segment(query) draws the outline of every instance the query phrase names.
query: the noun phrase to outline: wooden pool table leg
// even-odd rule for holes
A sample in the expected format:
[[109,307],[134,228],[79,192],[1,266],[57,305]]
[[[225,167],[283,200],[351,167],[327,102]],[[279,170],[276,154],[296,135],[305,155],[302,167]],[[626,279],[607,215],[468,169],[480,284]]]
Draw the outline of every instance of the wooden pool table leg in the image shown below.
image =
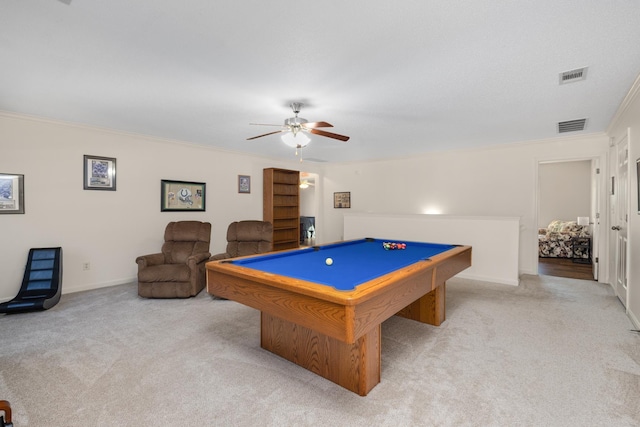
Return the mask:
[[433,290],[398,312],[397,315],[424,323],[436,326],[440,326],[446,317],[445,308],[446,283],[442,283]]
[[261,311],[261,347],[343,387],[362,396],[367,395],[370,390],[380,382],[381,358],[381,328],[379,324],[351,345],[310,329],[265,313]]

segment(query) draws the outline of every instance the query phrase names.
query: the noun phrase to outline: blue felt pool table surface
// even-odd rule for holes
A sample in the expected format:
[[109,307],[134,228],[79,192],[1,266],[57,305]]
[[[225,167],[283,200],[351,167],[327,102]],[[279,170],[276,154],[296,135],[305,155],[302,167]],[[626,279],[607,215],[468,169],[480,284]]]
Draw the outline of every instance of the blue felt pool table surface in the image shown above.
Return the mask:
[[[229,262],[247,268],[330,286],[342,291],[351,291],[361,284],[424,260],[452,249],[456,245],[367,238],[319,246],[310,247],[297,250],[270,254],[235,260]],[[406,243],[406,248],[389,250],[384,248],[383,242]],[[326,265],[326,258],[334,260],[332,265]]]

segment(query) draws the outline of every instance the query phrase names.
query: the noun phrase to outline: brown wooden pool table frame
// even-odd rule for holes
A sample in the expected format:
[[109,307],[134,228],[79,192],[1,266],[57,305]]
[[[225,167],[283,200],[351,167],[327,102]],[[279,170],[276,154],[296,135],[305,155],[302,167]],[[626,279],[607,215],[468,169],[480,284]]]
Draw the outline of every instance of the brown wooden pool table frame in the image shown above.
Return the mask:
[[207,262],[207,291],[211,294],[238,302],[261,311],[261,347],[364,397],[381,380],[381,323],[395,314],[438,327],[445,319],[445,282],[471,265],[471,246],[457,246],[450,250],[359,285],[353,291],[339,291],[331,287],[275,274],[262,272],[224,261]]

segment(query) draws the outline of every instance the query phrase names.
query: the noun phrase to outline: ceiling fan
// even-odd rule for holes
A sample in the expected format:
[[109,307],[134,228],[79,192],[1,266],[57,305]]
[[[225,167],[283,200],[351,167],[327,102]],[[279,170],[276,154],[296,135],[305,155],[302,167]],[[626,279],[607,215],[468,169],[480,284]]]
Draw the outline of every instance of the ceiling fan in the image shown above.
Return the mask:
[[[248,138],[246,140],[251,140],[270,135],[290,132],[294,138],[298,133],[305,132],[335,139],[345,142],[349,140],[350,137],[318,129],[318,128],[329,127],[333,127],[332,125],[324,121],[318,122],[310,122],[306,119],[298,117],[298,115],[303,104],[298,102],[294,102],[290,104],[295,116],[284,120],[284,125],[262,124],[251,123],[251,125],[266,126],[277,126],[283,129],[276,131]],[[297,147],[302,147],[309,142],[305,137],[306,142],[302,143],[296,143]]]

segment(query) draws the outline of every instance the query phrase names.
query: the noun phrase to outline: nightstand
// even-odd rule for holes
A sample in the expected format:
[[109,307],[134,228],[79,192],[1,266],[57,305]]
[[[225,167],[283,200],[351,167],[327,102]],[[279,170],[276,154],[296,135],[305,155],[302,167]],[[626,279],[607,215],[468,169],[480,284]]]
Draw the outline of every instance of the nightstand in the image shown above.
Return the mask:
[[[573,257],[572,261],[575,263],[580,263],[591,264],[591,237],[575,237],[570,240],[572,240],[572,249]],[[588,256],[586,258],[578,257],[577,258],[576,253],[585,254]]]

